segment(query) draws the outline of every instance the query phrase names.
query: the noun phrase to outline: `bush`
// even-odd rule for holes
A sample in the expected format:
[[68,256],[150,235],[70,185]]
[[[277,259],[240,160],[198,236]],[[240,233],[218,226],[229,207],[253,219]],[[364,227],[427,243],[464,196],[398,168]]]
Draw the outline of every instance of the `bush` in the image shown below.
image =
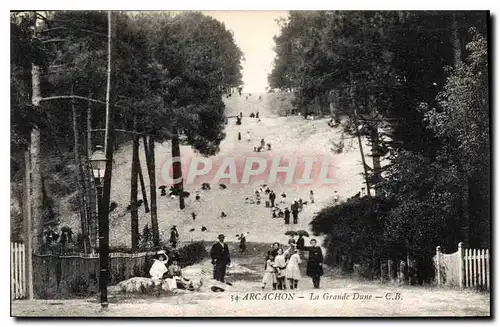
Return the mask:
[[208,253],[206,250],[204,242],[195,242],[188,245],[175,250],[171,249],[167,251],[169,258],[175,258],[178,262],[181,267],[192,265],[201,261],[207,257]]

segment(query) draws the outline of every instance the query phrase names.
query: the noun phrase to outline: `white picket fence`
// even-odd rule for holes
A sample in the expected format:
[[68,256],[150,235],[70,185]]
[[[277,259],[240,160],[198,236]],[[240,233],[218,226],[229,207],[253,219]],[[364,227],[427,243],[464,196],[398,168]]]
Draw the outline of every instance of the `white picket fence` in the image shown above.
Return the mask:
[[490,290],[490,255],[488,249],[464,249],[461,241],[458,245],[458,251],[452,254],[445,254],[441,252],[441,246],[436,247],[436,255],[433,257],[436,270],[436,281],[438,286],[458,286],[461,288],[472,288]]
[[24,298],[26,294],[26,257],[25,248],[24,244],[20,243],[15,243],[11,242],[11,270],[11,299],[17,299]]

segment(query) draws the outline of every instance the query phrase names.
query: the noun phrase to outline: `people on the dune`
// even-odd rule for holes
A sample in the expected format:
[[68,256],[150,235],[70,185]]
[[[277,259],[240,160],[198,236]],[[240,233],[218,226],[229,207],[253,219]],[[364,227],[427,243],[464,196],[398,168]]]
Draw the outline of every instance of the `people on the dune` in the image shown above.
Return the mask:
[[293,224],[297,224],[298,222],[298,214],[299,212],[298,203],[299,202],[295,201],[294,202],[291,206],[291,210],[293,218]]
[[170,237],[170,242],[173,249],[175,249],[177,246],[179,235],[178,231],[177,230],[175,225],[171,228]]
[[286,225],[290,224],[290,210],[286,206],[284,213],[284,220]]
[[174,260],[172,264],[168,267],[168,278],[174,279],[176,288],[181,289],[190,290],[194,290],[194,287],[193,282],[188,279],[183,277],[182,272],[182,270],[177,261],[178,260]]
[[275,191],[270,190],[272,191],[269,194],[269,199],[271,203],[271,207],[274,207],[275,206],[275,202],[276,196],[274,192]]
[[301,259],[300,258],[297,250],[295,244],[291,244],[288,250],[291,254],[288,261],[285,272],[286,277],[289,282],[290,289],[298,289],[298,282],[301,277],[300,268]]
[[166,265],[168,261],[168,257],[165,253],[165,251],[158,251],[157,254],[157,258],[152,260],[154,260],[154,261],[149,271],[149,273],[151,277],[154,281],[158,281],[162,280],[165,273],[168,272]]
[[240,243],[239,246],[240,250],[242,253],[246,251],[246,233],[242,233],[241,235],[240,233],[239,239]]
[[323,254],[321,248],[316,245],[317,244],[315,239],[310,239],[310,246],[304,248],[305,251],[306,249],[309,253],[307,264],[307,275],[312,278],[313,285],[316,289],[320,288],[320,279],[323,274],[323,259],[324,261]]
[[266,261],[266,265],[263,277],[262,284],[262,289],[264,290],[267,285],[272,285],[273,290],[276,290],[277,281],[276,274],[275,257],[277,257],[270,252]]
[[313,204],[315,199],[314,197],[314,193],[313,190],[310,190],[310,192],[309,196],[311,204]]
[[287,264],[283,248],[280,247],[275,258],[274,263],[276,271],[277,286],[278,290],[286,290],[285,275],[286,264]]
[[225,237],[223,234],[218,234],[218,241],[213,244],[210,252],[210,256],[212,260],[212,263],[214,267],[213,274],[214,279],[223,283],[224,283],[226,271],[226,268],[231,262],[228,246],[224,241]]

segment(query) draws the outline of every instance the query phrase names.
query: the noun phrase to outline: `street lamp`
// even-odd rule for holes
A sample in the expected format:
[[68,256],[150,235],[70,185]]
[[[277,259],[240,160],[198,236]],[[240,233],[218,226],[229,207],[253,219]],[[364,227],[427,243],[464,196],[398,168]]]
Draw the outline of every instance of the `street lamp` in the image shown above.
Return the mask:
[[91,159],[91,163],[97,191],[98,213],[98,231],[99,235],[98,239],[99,243],[99,252],[100,272],[99,277],[100,299],[101,307],[105,309],[108,305],[107,294],[108,270],[108,254],[109,250],[107,234],[109,227],[108,212],[104,212],[103,208],[101,204],[102,200],[103,182],[106,165],[107,161],[105,153],[103,151],[101,146],[96,146],[96,149],[92,155]]

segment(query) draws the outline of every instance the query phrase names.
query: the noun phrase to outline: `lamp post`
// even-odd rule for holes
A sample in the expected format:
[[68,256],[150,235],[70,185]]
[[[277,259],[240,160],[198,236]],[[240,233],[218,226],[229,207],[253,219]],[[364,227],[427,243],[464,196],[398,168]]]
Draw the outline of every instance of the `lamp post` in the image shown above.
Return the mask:
[[102,214],[103,209],[101,204],[102,200],[103,182],[104,174],[107,160],[101,146],[96,146],[96,149],[92,155],[91,159],[91,163],[97,191],[98,215],[98,236],[99,256],[100,268],[99,279],[100,299],[101,307],[105,309],[108,305],[107,294],[108,272],[108,258],[109,248],[108,239],[105,234],[108,231],[109,225],[108,217]]

